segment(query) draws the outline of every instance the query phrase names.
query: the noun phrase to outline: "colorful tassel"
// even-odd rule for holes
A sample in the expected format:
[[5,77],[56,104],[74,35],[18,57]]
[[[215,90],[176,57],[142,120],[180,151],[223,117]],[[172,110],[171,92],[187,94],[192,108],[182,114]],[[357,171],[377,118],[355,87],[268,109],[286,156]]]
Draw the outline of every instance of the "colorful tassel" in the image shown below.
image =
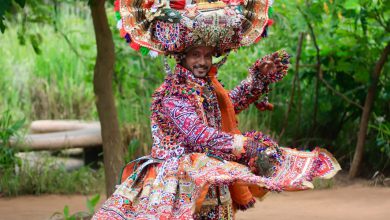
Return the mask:
[[120,19],[119,21],[118,19],[117,25],[117,29],[120,29],[118,30],[122,29],[122,19]]
[[125,38],[127,43],[130,43],[131,41],[131,39],[130,34],[126,33],[124,37]]
[[272,17],[272,16],[274,12],[273,7],[269,7],[268,10],[268,17]]
[[122,28],[121,30],[120,28],[120,37],[124,38],[126,36],[127,32]]
[[268,25],[266,25],[266,27],[264,29],[263,34],[262,32],[261,37],[263,37],[263,38],[268,36]]
[[175,1],[170,1],[170,7],[177,10],[181,10],[185,8],[186,4],[186,1],[184,0],[177,0]]
[[131,42],[130,43],[130,47],[137,51],[139,51],[141,46],[133,41]]
[[120,20],[121,18],[121,16],[119,12],[120,11],[116,11],[115,14],[117,20]]
[[150,50],[149,52],[149,56],[153,58],[156,58],[158,56],[158,52],[156,51]]
[[120,3],[119,0],[116,0],[114,3],[114,11],[119,11],[119,7]]
[[263,38],[261,36],[257,38],[254,42],[257,43]]
[[143,47],[143,45],[140,49],[140,53],[143,55],[145,55],[149,54],[150,49],[146,47]]

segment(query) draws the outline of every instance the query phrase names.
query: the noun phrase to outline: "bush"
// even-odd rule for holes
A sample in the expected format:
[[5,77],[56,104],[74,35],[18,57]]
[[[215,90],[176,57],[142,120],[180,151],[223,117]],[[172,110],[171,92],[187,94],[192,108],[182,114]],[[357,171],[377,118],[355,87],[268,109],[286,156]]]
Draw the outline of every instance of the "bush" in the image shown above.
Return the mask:
[[71,194],[78,193],[83,194],[102,193],[104,188],[104,170],[101,165],[97,171],[87,166],[84,166],[79,169],[72,171],[68,171],[65,166],[54,159],[47,154],[41,154],[39,161],[34,164],[34,165],[24,161],[21,167],[17,168],[17,173],[10,169],[6,169],[0,181],[0,193],[5,196],[12,196],[26,194],[44,194],[48,193],[61,194]]
[[24,123],[24,120],[20,120],[14,121],[10,112],[11,111],[4,111],[0,117],[0,174],[5,170],[9,169],[13,170],[16,165],[20,165],[20,160],[15,156],[16,150],[10,147],[11,138],[16,137],[19,131],[22,127]]

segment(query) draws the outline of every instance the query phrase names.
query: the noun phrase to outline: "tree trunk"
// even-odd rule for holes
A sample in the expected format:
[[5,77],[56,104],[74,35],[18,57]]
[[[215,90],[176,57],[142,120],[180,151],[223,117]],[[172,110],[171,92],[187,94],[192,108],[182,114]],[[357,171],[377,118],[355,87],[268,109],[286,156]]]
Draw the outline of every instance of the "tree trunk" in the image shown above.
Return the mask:
[[377,88],[377,86],[381,72],[384,65],[390,52],[390,42],[388,42],[387,45],[383,51],[380,58],[377,62],[373,71],[371,75],[371,84],[368,90],[364,105],[363,111],[359,128],[358,138],[354,156],[349,173],[349,177],[352,178],[356,177],[358,175],[361,162],[363,157],[364,147],[368,125],[370,115],[371,111],[374,101],[375,95]]
[[97,48],[97,55],[94,72],[94,92],[96,96],[96,104],[99,118],[101,123],[101,127],[103,146],[103,152],[105,172],[106,191],[106,195],[109,196],[113,193],[121,169],[124,164],[123,157],[123,150],[120,132],[112,86],[115,58],[114,45],[112,35],[110,30],[104,5],[105,5],[105,0],[90,0],[90,5],[95,33]]

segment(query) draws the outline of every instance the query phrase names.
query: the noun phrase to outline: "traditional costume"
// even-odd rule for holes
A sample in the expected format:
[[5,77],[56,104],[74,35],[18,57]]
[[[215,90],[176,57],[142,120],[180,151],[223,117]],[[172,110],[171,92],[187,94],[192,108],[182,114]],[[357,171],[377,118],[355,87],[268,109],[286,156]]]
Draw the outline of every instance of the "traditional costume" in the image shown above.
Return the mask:
[[[93,219],[233,219],[236,210],[244,210],[254,205],[256,197],[260,198],[270,191],[291,191],[313,188],[311,181],[315,178],[332,178],[340,168],[339,164],[326,150],[318,148],[310,152],[280,147],[271,139],[260,132],[250,132],[242,134],[238,129],[236,115],[253,103],[260,108],[269,108],[269,103],[257,100],[268,92],[269,85],[282,79],[287,72],[289,57],[286,52],[280,51],[276,54],[281,60],[283,69],[275,72],[263,73],[258,68],[271,57],[269,55],[259,60],[249,69],[249,77],[231,91],[225,90],[217,78],[218,65],[214,65],[206,77],[198,79],[188,70],[178,63],[173,71],[167,66],[167,76],[164,82],[155,92],[153,96],[151,122],[153,141],[151,154],[131,162],[124,168],[120,183],[114,193],[94,216]],[[189,47],[200,45],[212,46],[217,56],[226,55],[230,50],[255,43],[265,36],[269,20],[271,1],[265,0],[227,0],[210,2],[185,0],[172,1],[166,0],[120,0],[115,3],[115,8],[118,13],[118,27],[122,35],[132,47],[142,53],[154,56],[161,53],[178,57]]]

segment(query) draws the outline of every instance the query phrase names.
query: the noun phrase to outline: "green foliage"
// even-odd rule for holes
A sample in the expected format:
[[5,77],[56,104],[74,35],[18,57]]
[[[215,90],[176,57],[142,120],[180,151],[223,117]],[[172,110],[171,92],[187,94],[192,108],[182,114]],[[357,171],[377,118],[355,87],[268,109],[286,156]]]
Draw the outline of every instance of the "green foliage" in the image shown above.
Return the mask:
[[70,216],[69,210],[69,206],[66,205],[64,208],[63,212],[64,216],[64,219],[67,220],[76,220],[76,217],[74,216]]
[[4,32],[6,27],[4,23],[5,15],[8,12],[12,10],[14,5],[12,4],[16,3],[21,7],[23,8],[26,0],[2,0],[0,3],[0,30],[3,34]]
[[83,194],[100,193],[104,190],[104,171],[102,167],[98,170],[94,170],[88,167],[83,167],[77,170],[71,171],[66,170],[65,165],[56,163],[53,159],[46,156],[41,156],[39,163],[32,165],[27,162],[22,164],[18,169],[16,173],[13,169],[4,169],[2,177],[0,180],[0,194],[7,196],[11,196],[27,194],[36,194],[36,195],[48,193],[57,194],[70,194],[79,193]]
[[[41,119],[83,119],[88,120],[96,118],[92,84],[92,72],[95,55],[94,40],[93,34],[87,34],[93,32],[90,18],[86,19],[86,15],[80,18],[80,12],[88,13],[88,7],[84,5],[73,11],[68,4],[61,5],[63,10],[58,10],[56,14],[56,24],[54,29],[49,25],[31,22],[28,29],[29,33],[42,35],[40,48],[41,55],[36,54],[34,45],[20,45],[17,40],[19,33],[18,28],[7,30],[0,39],[0,46],[4,52],[0,59],[0,64],[4,71],[0,78],[0,89],[4,95],[0,97],[0,112],[5,106],[13,110],[14,114],[21,115],[26,115],[28,120]],[[90,24],[89,29],[79,25],[81,23]]]
[[95,195],[90,199],[87,200],[87,206],[89,213],[90,215],[91,213],[91,215],[95,213],[95,208],[100,200],[100,194],[97,194]]
[[113,34],[116,52],[116,59],[114,77],[114,88],[116,92],[117,109],[119,118],[122,124],[130,124],[137,128],[138,137],[134,137],[140,141],[141,154],[147,154],[151,145],[150,119],[149,121],[150,113],[151,97],[155,89],[157,89],[163,81],[165,74],[162,63],[162,56],[154,59],[148,56],[145,56],[133,50],[119,35],[119,31],[115,29],[116,25],[116,20],[114,15],[114,11],[109,9],[108,11],[108,15],[110,26],[113,27]]
[[0,174],[5,170],[9,169],[13,169],[16,165],[20,165],[20,161],[15,155],[15,150],[10,147],[10,142],[12,137],[16,138],[25,121],[25,119],[14,121],[11,113],[8,109],[0,115]]
[[125,156],[125,162],[126,164],[132,160],[134,159],[134,155],[136,155],[137,148],[138,149],[139,149],[141,145],[139,140],[137,139],[132,139],[128,145],[127,148],[127,154]]
[[377,133],[376,139],[376,143],[380,150],[380,152],[384,153],[389,159],[390,157],[390,122],[386,122],[384,121],[384,117],[376,117],[375,123],[371,124],[370,127],[370,128],[374,129]]
[[100,199],[100,194],[97,194],[93,196],[91,197],[93,198],[87,199],[87,204],[88,212],[79,212],[72,214],[70,214],[70,210],[68,205],[65,206],[63,210],[62,214],[57,212],[58,213],[54,213],[52,217],[49,219],[57,219],[58,215],[59,215],[65,220],[73,220],[82,219],[90,219],[90,217],[94,214],[95,210],[95,208],[97,205]]

